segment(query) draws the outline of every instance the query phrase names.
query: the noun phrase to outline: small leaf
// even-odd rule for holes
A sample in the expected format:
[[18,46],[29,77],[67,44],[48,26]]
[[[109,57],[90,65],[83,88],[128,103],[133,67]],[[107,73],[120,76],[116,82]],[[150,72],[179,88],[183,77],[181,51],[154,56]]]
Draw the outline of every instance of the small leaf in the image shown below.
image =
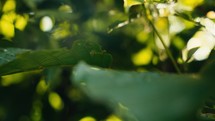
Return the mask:
[[198,24],[198,23],[194,21],[190,13],[186,12],[182,12],[176,11],[175,15],[184,19],[195,23]]
[[134,5],[138,5],[143,3],[145,1],[143,0],[124,0],[124,7],[127,12],[129,8]]
[[[107,53],[103,50],[102,50],[98,44],[93,42],[87,41],[75,41],[71,49],[46,50],[30,51],[19,54],[15,53],[17,52],[11,53],[14,54],[12,59],[8,57],[10,59],[2,61],[3,65],[0,65],[0,76],[14,73],[32,70],[41,69],[54,66],[72,66],[83,60],[90,64],[96,65],[104,67],[108,67],[110,64],[112,59],[110,54]],[[10,61],[7,64],[6,61]],[[15,59],[13,58],[16,57]]]
[[[75,68],[73,77],[76,84],[78,85],[93,99],[106,102],[108,104],[116,110],[122,109],[126,110],[131,113],[138,121],[188,121],[195,120],[196,114],[201,104],[205,97],[207,89],[203,81],[196,77],[189,75],[179,75],[164,73],[157,73],[147,72],[143,73],[133,72],[126,72],[109,70],[92,67],[82,63]],[[132,119],[128,121],[133,121],[135,118]]]
[[129,21],[117,21],[115,22],[109,26],[108,31],[108,33],[110,33],[117,29],[121,28],[129,24]]
[[189,50],[188,51],[187,58],[186,62],[190,62],[189,61],[193,56],[193,55],[199,48],[200,47],[197,47],[193,48]]

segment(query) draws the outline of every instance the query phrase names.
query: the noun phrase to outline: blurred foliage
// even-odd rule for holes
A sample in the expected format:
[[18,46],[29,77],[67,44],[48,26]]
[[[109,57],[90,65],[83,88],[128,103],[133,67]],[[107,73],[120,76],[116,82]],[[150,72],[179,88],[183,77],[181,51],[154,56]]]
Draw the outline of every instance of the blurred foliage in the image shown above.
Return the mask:
[[[100,100],[105,102],[111,106],[115,110],[117,114],[121,115],[126,121],[134,121],[138,120],[147,121],[147,120],[154,121],[192,121],[197,120],[195,116],[197,113],[198,109],[202,104],[202,102],[205,98],[205,93],[208,92],[209,80],[203,80],[196,76],[159,73],[145,72],[146,73],[132,72],[123,72],[90,67],[91,66],[81,63],[74,69],[74,81],[89,95],[95,100]],[[105,79],[98,80],[102,78]],[[129,113],[126,115],[124,114]]]
[[[107,105],[108,100],[106,96],[110,94],[113,100],[119,97],[121,102],[129,103],[128,105],[117,102],[123,109],[132,109],[130,113],[119,109],[117,113],[121,112],[131,116],[129,120],[138,119],[142,121],[141,115],[147,115],[147,113],[153,113],[153,109],[157,109],[155,114],[147,119],[164,118],[164,114],[172,111],[168,107],[161,106],[174,98],[178,101],[179,96],[188,93],[184,98],[197,105],[193,109],[190,104],[179,102],[185,108],[193,110],[189,113],[183,113],[171,116],[180,117],[177,119],[204,120],[215,120],[215,99],[213,93],[214,84],[211,82],[215,71],[213,66],[214,62],[215,30],[215,4],[214,0],[81,0],[40,0],[0,0],[0,113],[0,121],[98,121],[102,120],[107,121],[120,121],[124,119],[115,112],[112,105]],[[108,68],[108,72],[96,71],[98,68],[88,66],[79,73],[84,75],[86,70],[90,71],[78,81],[89,81],[89,85],[96,88],[89,88],[104,97],[102,101],[92,97],[85,89],[80,89],[77,82],[73,82],[75,72],[72,68],[80,61],[84,61],[95,66]],[[149,103],[153,107],[148,107],[144,101],[148,99],[138,97],[143,93],[149,95],[149,99],[157,96],[165,98],[158,103]],[[161,82],[146,86],[142,84],[138,85],[142,80],[147,83],[148,79],[156,80]],[[185,73],[189,74],[194,73],[199,78],[176,74],[172,76],[170,73]],[[131,84],[122,83],[125,87],[118,87],[125,79],[133,80]],[[199,81],[204,81],[198,85],[201,89],[189,85],[195,84]],[[162,72],[160,79],[156,75]],[[136,96],[137,99],[132,100],[131,96]],[[177,79],[180,84],[172,82]],[[120,80],[120,84],[115,84],[117,80]],[[159,88],[153,90],[150,86]],[[136,109],[146,105],[146,108]],[[124,71],[111,71],[115,69]],[[105,86],[110,84],[110,88]],[[151,112],[146,111],[151,108]],[[145,71],[154,71],[150,72],[145,73]],[[147,76],[139,76],[138,74]],[[173,90],[177,90],[175,94]],[[96,80],[100,82],[93,82]],[[141,103],[137,105],[134,103]]]

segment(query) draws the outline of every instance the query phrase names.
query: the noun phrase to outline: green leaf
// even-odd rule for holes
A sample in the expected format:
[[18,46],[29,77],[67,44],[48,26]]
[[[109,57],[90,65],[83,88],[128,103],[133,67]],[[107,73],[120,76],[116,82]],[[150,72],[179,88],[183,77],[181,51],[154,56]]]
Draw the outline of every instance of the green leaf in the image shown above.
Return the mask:
[[188,52],[187,58],[186,62],[187,62],[192,58],[194,53],[200,48],[198,47],[197,47],[190,49]]
[[[201,105],[206,95],[207,90],[207,86],[204,81],[200,80],[198,76],[184,75],[180,75],[164,73],[158,73],[146,72],[142,73],[138,72],[115,71],[111,70],[92,67],[82,63],[81,62],[74,70],[73,78],[76,84],[80,86],[86,93],[94,99],[98,101],[103,101],[105,102],[115,109],[116,112],[130,112],[130,116],[134,116],[133,120],[144,121],[190,121],[195,120],[197,112]],[[128,120],[131,121],[131,119]]]
[[200,118],[202,119],[199,121],[215,121],[215,115],[211,113],[206,113],[208,114],[202,114]]
[[[23,53],[19,54],[16,52],[11,51],[12,57],[8,57],[5,59],[0,61],[3,65],[0,65],[0,76],[14,73],[21,72],[38,69],[41,69],[53,66],[72,66],[76,64],[80,61],[82,60],[87,62],[87,63],[104,67],[108,67],[110,64],[112,59],[110,54],[107,53],[103,50],[102,50],[98,44],[93,42],[87,41],[75,41],[71,49],[70,49],[47,50],[29,51],[27,52],[23,51]],[[7,53],[8,52],[0,54],[1,55],[6,55]],[[4,58],[6,56],[0,56],[0,57]],[[6,61],[10,61],[8,62],[6,64]]]
[[13,48],[8,48],[6,49],[0,48],[0,65],[7,63],[15,59],[17,54],[18,54],[29,51],[30,50],[25,49]]
[[37,9],[36,8],[36,1],[32,0],[28,1],[30,0],[23,0],[23,1],[27,6],[33,10]]
[[108,33],[110,33],[117,29],[121,28],[129,24],[129,21],[117,21],[115,22],[109,26],[108,31]]
[[124,0],[124,7],[127,13],[129,9],[129,8],[134,5],[138,5],[143,4],[144,1],[142,0]]
[[40,18],[44,16],[50,16],[55,18],[55,20],[73,20],[77,19],[77,15],[75,14],[68,13],[56,10],[40,10],[36,12],[35,17]]

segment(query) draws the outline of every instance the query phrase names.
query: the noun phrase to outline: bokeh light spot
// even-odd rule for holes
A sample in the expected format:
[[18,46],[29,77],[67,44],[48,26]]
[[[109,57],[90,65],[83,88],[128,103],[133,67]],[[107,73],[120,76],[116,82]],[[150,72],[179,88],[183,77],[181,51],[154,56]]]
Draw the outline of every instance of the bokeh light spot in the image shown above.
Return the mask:
[[66,5],[61,5],[59,8],[60,11],[68,13],[72,13],[73,11],[71,7],[72,6]]
[[0,33],[4,35],[5,37],[10,38],[14,37],[15,32],[14,31],[14,25],[12,23],[5,20],[0,20]]
[[52,19],[48,16],[45,16],[41,19],[40,24],[40,29],[45,32],[51,31],[53,27],[54,24]]
[[2,10],[3,12],[7,12],[14,11],[16,8],[16,1],[14,0],[7,0],[4,5]]
[[206,15],[207,17],[211,19],[215,19],[215,12],[213,11],[209,11]]
[[43,78],[42,81],[41,79],[36,88],[36,92],[39,94],[44,94],[46,91],[48,87],[48,86]]
[[90,116],[85,116],[87,117],[84,117],[78,121],[96,121],[96,119]]
[[56,93],[55,92],[51,92],[49,95],[49,102],[52,107],[56,110],[61,110],[62,109],[64,105],[62,100],[60,96]]
[[134,55],[132,58],[133,63],[138,66],[142,65],[146,65],[149,64],[152,58],[153,54],[151,49],[149,48],[145,48],[147,49],[143,49]]
[[23,31],[25,28],[27,24],[28,20],[28,15],[23,15],[25,16],[19,15],[17,15],[15,25],[15,27],[21,31]]
[[114,115],[110,115],[106,120],[107,121],[122,121],[120,118]]

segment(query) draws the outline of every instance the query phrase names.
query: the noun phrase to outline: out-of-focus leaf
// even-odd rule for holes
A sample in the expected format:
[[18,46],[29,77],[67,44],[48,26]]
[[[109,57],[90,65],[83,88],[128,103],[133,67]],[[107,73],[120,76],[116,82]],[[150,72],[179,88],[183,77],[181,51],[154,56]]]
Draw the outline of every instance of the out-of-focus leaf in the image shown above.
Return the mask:
[[36,8],[36,1],[32,0],[23,0],[26,5],[33,10],[37,9]]
[[143,3],[145,1],[143,0],[124,0],[124,7],[127,12],[129,8],[134,5],[138,5]]
[[140,17],[143,12],[144,9],[142,5],[140,4],[141,5],[137,4],[139,5],[134,5],[129,8],[129,19],[137,18]]
[[49,16],[53,17],[57,20],[66,20],[77,19],[77,15],[73,13],[73,14],[66,12],[64,12],[56,10],[39,10],[41,11],[37,11],[35,15],[36,17],[40,18],[44,16]]
[[215,115],[213,114],[202,114],[201,116],[201,120],[199,121],[215,121]]
[[[213,56],[210,61],[207,62],[201,70],[200,72],[202,76],[203,77],[208,80],[210,80],[214,85],[215,83],[214,79],[215,69],[215,59]],[[210,86],[215,86],[213,85],[212,85]]]
[[[110,64],[112,59],[110,54],[106,53],[105,51],[101,49],[99,45],[93,42],[87,41],[75,41],[71,49],[48,50],[29,51],[21,54],[16,55],[16,52],[14,52],[13,59],[9,59],[9,62],[4,64],[0,66],[0,76],[14,73],[38,69],[42,69],[47,67],[56,66],[67,66],[74,65],[80,61],[82,60],[94,65],[103,66],[101,67],[106,67]],[[14,59],[15,55],[17,57]]]
[[175,15],[189,21],[192,22],[196,23],[198,26],[198,23],[194,21],[190,13],[186,12],[180,12],[176,11]]
[[6,49],[0,48],[0,65],[7,63],[15,59],[17,54],[18,54],[29,51],[30,50],[25,49],[13,48],[8,48]]
[[108,70],[97,68],[91,67],[85,64],[81,63],[75,68],[73,77],[76,84],[80,86],[91,97],[96,100],[109,102],[110,106],[116,109],[120,107],[128,111],[137,118],[138,121],[188,121],[195,120],[197,111],[200,106],[206,95],[207,88],[205,82],[201,80],[198,76],[186,75],[179,75],[163,73],[158,73],[146,72],[142,73],[134,72],[127,72]]
[[109,26],[108,33],[110,33],[115,30],[125,26],[129,24],[129,21],[118,21]]

